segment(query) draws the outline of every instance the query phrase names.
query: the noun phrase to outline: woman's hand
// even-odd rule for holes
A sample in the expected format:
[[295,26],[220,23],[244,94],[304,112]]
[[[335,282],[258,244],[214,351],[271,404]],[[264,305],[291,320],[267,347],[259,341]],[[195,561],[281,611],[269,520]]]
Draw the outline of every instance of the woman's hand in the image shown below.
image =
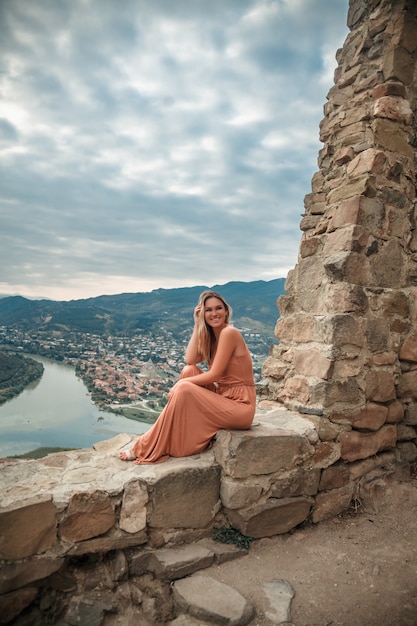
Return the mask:
[[186,380],[190,381],[190,378],[185,378],[179,380],[173,385],[168,393],[167,397],[170,398],[176,388]]
[[200,304],[196,306],[194,310],[194,322],[196,325],[198,321],[200,316],[201,310],[201,306]]

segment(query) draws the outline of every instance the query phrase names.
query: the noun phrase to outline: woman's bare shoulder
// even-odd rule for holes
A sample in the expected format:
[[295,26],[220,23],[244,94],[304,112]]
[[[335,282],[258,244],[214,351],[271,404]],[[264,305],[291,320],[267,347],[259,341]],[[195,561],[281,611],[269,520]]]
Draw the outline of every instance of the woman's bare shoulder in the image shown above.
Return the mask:
[[232,340],[238,342],[242,340],[243,340],[243,338],[241,332],[236,328],[230,325],[227,325],[222,329],[221,334],[224,338],[224,339],[229,338],[227,339]]

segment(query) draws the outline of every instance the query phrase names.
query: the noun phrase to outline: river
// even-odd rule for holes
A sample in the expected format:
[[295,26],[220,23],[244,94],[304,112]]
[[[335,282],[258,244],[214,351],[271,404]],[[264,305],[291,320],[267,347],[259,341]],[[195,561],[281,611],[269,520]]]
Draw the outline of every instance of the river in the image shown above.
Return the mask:
[[110,438],[119,433],[141,434],[150,428],[149,424],[128,419],[97,408],[92,402],[84,383],[76,375],[73,367],[38,356],[28,355],[44,364],[44,372],[41,380],[30,385],[18,396],[0,406],[0,458],[28,452],[42,446],[53,447],[72,447],[76,448],[91,447],[94,443]]

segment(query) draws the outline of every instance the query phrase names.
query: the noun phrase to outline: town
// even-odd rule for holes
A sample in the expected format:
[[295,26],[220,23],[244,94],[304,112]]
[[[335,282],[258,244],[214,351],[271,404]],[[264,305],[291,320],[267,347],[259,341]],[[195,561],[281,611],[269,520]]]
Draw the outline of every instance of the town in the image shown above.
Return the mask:
[[[71,365],[87,387],[92,402],[101,408],[122,414],[133,419],[152,422],[166,403],[168,392],[177,379],[184,364],[184,355],[190,332],[177,336],[162,326],[157,334],[151,330],[129,336],[106,336],[66,330],[49,332],[33,329],[26,331],[0,325],[0,349],[45,357]],[[252,355],[254,370],[255,382],[260,382],[262,364],[269,351],[271,339],[260,334],[240,329]]]

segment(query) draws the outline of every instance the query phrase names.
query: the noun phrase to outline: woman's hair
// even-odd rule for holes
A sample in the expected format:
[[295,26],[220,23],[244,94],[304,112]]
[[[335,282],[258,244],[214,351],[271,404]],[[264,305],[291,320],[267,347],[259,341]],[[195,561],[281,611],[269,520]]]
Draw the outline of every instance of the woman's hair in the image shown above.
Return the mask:
[[232,314],[232,308],[220,294],[214,291],[207,290],[202,293],[199,298],[198,304],[201,308],[197,322],[197,348],[199,353],[208,364],[211,360],[212,352],[212,348],[215,342],[215,337],[213,329],[205,323],[205,304],[208,299],[213,297],[219,299],[224,305],[226,313],[225,322],[229,324]]

